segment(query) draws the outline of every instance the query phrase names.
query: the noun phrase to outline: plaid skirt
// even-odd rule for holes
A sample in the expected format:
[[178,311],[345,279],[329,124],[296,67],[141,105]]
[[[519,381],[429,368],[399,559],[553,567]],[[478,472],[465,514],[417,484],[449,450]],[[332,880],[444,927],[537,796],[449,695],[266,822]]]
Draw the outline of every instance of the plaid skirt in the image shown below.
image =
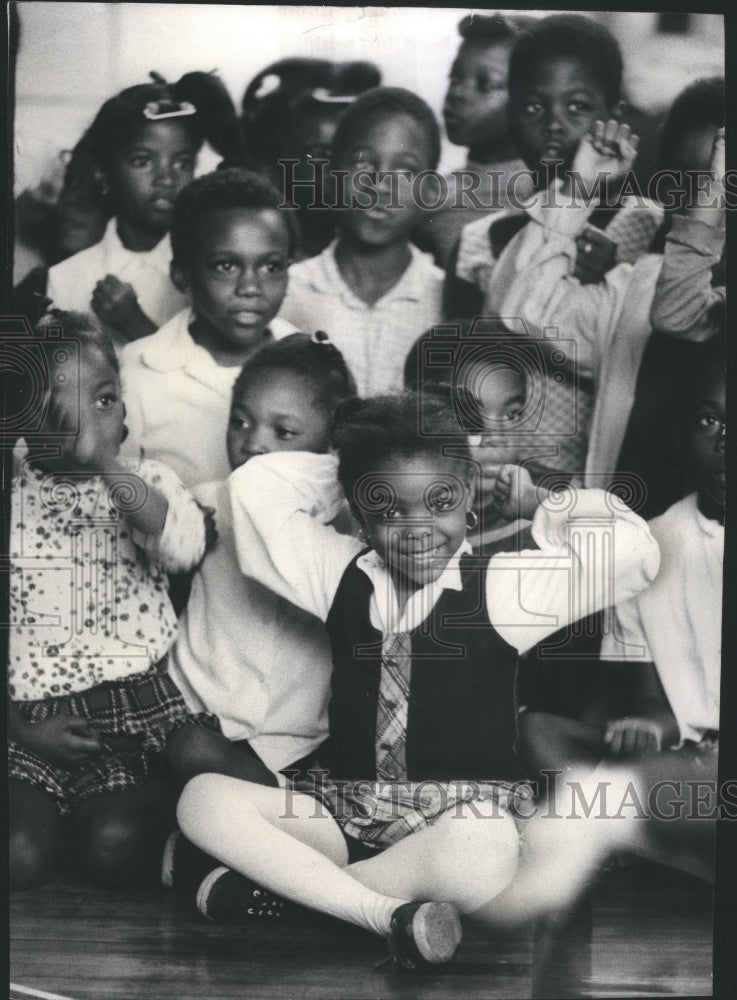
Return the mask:
[[309,778],[302,778],[293,783],[294,790],[314,796],[336,821],[344,835],[376,849],[387,848],[413,833],[430,826],[448,811],[459,811],[464,804],[472,804],[471,811],[481,817],[492,819],[506,813],[514,819],[520,832],[531,813],[534,792],[527,782],[475,781],[470,780],[405,782],[339,781],[330,779],[324,771],[314,770]]
[[207,713],[190,714],[179,690],[169,676],[157,667],[143,674],[115,682],[106,682],[81,693],[33,701],[16,701],[14,706],[23,719],[34,724],[65,713],[83,718],[91,725],[105,749],[102,753],[81,764],[66,769],[55,766],[13,740],[8,741],[8,777],[41,789],[54,798],[60,811],[66,814],[84,800],[107,793],[130,790],[151,778],[168,774],[164,751],[168,737],[181,726],[193,724],[220,731],[218,718]]

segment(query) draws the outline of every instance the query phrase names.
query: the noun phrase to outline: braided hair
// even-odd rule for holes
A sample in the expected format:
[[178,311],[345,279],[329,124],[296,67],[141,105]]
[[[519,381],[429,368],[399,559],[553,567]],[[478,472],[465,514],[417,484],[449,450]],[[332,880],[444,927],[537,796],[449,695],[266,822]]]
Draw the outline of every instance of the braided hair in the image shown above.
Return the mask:
[[237,399],[246,384],[267,373],[285,371],[308,379],[314,384],[319,403],[331,414],[341,402],[356,395],[356,385],[342,354],[321,330],[312,336],[302,333],[294,333],[264,346],[244,364],[233,387],[233,400]]

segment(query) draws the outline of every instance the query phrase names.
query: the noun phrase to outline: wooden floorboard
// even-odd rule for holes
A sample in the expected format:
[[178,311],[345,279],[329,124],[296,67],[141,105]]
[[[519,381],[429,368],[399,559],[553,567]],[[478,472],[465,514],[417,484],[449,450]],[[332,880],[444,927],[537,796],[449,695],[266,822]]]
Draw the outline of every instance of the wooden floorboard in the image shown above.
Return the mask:
[[711,899],[709,891],[695,881],[656,869],[635,868],[607,874],[594,893],[582,925],[565,936],[565,947],[553,951],[552,965],[541,965],[541,949],[526,932],[495,941],[475,928],[468,929],[455,961],[442,969],[417,974],[373,966],[384,957],[383,943],[372,935],[336,924],[256,924],[245,928],[216,925],[201,919],[189,901],[165,891],[144,893],[102,892],[64,882],[12,896],[10,907],[10,979],[13,984],[78,1000],[329,1000],[513,1000],[538,996],[580,997],[707,996],[711,994]]

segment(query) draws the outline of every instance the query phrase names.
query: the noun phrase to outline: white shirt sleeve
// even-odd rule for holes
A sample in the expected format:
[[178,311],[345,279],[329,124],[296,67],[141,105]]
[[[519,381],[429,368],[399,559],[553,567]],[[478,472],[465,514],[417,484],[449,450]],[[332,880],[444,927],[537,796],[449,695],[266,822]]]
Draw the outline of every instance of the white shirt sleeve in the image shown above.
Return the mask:
[[659,549],[646,522],[628,508],[616,497],[601,490],[577,490],[569,488],[552,494],[538,509],[533,520],[532,535],[539,549],[499,554],[491,558],[487,571],[486,586],[487,609],[492,623],[503,638],[520,652],[524,652],[559,629],[600,609],[614,605],[639,593],[656,577],[660,559]]
[[676,213],[666,240],[663,265],[659,275],[652,304],[650,317],[654,329],[679,338],[697,342],[706,340],[717,333],[723,320],[723,311],[726,292],[725,287],[712,287],[712,266],[719,262],[724,249],[725,231],[724,227],[711,227],[700,221]]
[[146,460],[139,462],[131,461],[127,462],[132,473],[161,492],[169,503],[164,529],[158,534],[146,534],[136,529],[131,529],[131,537],[136,545],[143,550],[167,572],[177,573],[186,571],[197,565],[205,554],[205,527],[204,514],[192,495],[169,467],[152,460]]
[[611,269],[600,283],[583,285],[573,275],[577,251],[575,239],[583,230],[591,210],[590,206],[562,202],[543,206],[534,206],[527,209],[531,220],[510,242],[501,255],[492,272],[487,295],[487,306],[493,315],[523,319],[534,337],[542,337],[545,328],[558,327],[561,337],[575,340],[577,369],[582,375],[595,376],[600,366],[601,358],[615,331],[627,294],[633,271],[633,264],[622,263]]
[[337,480],[337,460],[334,456],[300,452],[270,454],[254,458],[233,472],[229,479],[234,534],[239,565],[244,574],[255,579],[292,603],[325,621],[342,576],[350,562],[363,547],[357,539],[337,532],[330,524],[344,505],[344,496]]
[[640,611],[640,605],[637,599],[633,598],[619,604],[614,611],[613,626],[603,637],[600,655],[601,660],[619,660],[653,662],[653,657],[649,648]]

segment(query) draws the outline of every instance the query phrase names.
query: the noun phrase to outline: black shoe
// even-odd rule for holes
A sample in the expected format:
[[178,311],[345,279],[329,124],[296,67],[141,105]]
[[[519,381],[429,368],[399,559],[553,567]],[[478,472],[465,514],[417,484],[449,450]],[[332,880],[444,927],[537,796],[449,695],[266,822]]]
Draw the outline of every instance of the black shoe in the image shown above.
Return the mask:
[[227,923],[246,923],[256,919],[280,919],[291,914],[291,904],[275,894],[260,887],[250,879],[224,866],[220,866],[211,871],[202,881],[196,893],[196,907],[202,915],[213,921]]
[[390,962],[410,970],[428,964],[439,964],[448,962],[453,956],[461,940],[462,933],[458,912],[452,904],[445,902],[415,902],[402,905],[393,912],[389,939],[390,954],[383,964]]
[[168,838],[163,850],[161,870],[161,884],[165,887],[189,894],[193,894],[205,877],[219,862],[192,844],[181,831],[175,830]]

